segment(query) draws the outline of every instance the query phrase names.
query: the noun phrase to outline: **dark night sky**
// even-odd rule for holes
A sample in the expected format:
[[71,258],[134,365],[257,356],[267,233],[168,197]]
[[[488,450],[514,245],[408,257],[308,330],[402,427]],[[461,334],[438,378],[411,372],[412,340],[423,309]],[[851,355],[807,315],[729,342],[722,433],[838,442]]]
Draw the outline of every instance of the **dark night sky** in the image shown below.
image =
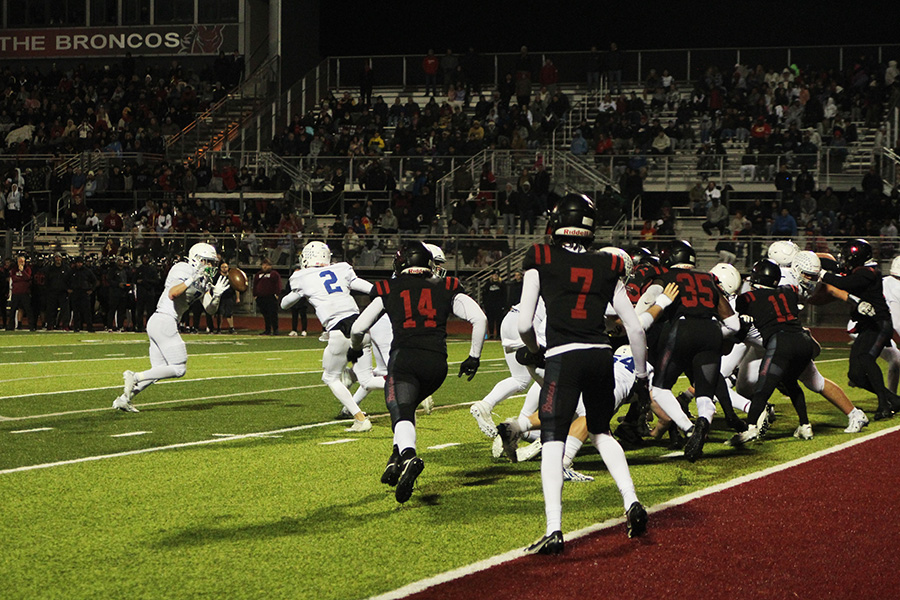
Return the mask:
[[770,2],[714,2],[707,0],[673,0],[666,2],[540,0],[536,1],[473,0],[369,0],[364,3],[347,3],[325,0],[321,7],[321,50],[322,56],[404,54],[423,54],[431,46],[440,54],[448,47],[462,52],[471,44],[480,52],[516,52],[523,43],[533,51],[588,50],[592,44],[606,50],[610,41],[616,41],[622,49],[742,47],[856,44],[900,44],[896,19],[889,16],[897,12],[879,3],[823,0],[819,2]]

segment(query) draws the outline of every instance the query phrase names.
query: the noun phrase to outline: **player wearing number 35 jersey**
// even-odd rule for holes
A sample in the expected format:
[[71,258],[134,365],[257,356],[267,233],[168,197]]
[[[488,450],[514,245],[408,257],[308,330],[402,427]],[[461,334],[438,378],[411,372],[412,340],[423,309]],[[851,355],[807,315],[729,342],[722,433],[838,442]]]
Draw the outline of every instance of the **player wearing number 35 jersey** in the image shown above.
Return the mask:
[[455,277],[434,277],[433,254],[420,242],[407,242],[401,246],[394,260],[395,279],[380,281],[374,286],[372,301],[352,327],[352,347],[346,358],[355,362],[361,355],[361,346],[364,335],[385,312],[389,317],[393,333],[385,387],[385,398],[393,429],[393,450],[381,479],[382,483],[396,487],[395,497],[401,504],[410,498],[416,479],[424,468],[424,462],[416,454],[415,412],[418,405],[441,386],[447,374],[446,324],[451,313],[472,323],[472,335],[469,356],[460,366],[459,376],[466,374],[470,381],[477,372],[486,328],[486,316],[476,302],[464,293],[463,287]]

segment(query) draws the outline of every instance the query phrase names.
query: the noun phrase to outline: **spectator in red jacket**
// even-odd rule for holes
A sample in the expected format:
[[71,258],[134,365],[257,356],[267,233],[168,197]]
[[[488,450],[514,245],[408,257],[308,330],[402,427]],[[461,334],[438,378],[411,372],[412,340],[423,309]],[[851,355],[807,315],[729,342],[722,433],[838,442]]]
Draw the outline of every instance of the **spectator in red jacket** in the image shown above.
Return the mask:
[[16,265],[10,268],[11,292],[10,315],[6,325],[7,330],[12,330],[14,322],[18,322],[18,329],[25,329],[22,325],[22,313],[27,316],[31,332],[36,330],[36,323],[31,304],[32,270],[30,266],[26,265],[25,255],[20,255],[17,259]]
[[551,96],[556,93],[558,80],[558,71],[551,59],[547,58],[540,71],[539,77],[540,85],[546,88],[548,92]]
[[121,232],[123,228],[123,220],[114,207],[113,207],[103,221],[103,230],[108,231]]
[[425,92],[428,96],[430,88],[431,91],[430,96],[436,96],[437,94],[436,84],[437,78],[437,74],[439,69],[440,63],[434,54],[433,49],[429,49],[427,56],[423,59],[422,66],[425,77]]

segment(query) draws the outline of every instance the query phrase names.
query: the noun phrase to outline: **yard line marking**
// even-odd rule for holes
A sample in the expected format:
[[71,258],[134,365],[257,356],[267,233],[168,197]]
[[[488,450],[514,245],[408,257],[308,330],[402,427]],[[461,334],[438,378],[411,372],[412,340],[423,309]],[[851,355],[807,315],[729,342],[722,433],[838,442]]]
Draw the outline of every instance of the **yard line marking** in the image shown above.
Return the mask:
[[4,351],[3,354],[23,354],[26,352],[23,350],[21,351]]
[[15,434],[28,433],[44,431],[48,431],[54,429],[53,427],[43,427],[39,428],[30,429],[22,430],[17,430],[11,431],[8,433]]
[[125,437],[138,436],[153,433],[149,431],[137,431],[135,432],[131,432],[119,434],[111,435],[109,436],[114,438]]
[[211,435],[215,437],[232,437],[238,434],[218,433],[212,433]]
[[127,355],[124,353],[113,353],[111,354],[107,354],[104,356],[109,357],[123,357]]
[[279,357],[278,357],[272,357],[265,359],[268,361],[279,361],[283,359]]
[[37,470],[80,463],[91,462],[107,459],[144,454],[168,450],[207,445],[237,440],[273,437],[279,434],[301,431],[330,425],[345,424],[345,422],[336,420],[286,428],[264,432],[237,435],[230,437],[225,437],[181,443],[102,455],[90,456],[81,458],[0,470],[0,475]]
[[461,445],[460,443],[444,443],[446,444],[441,444],[429,447],[426,449],[433,450],[438,450]]
[[677,451],[673,452],[661,455],[660,458],[670,458],[684,456],[684,453],[681,451]]
[[331,445],[340,444],[358,441],[358,438],[346,438],[325,442],[320,442],[319,445]]
[[75,354],[72,352],[58,352],[53,354],[57,355],[70,355]]
[[[791,461],[749,474],[684,495],[648,508],[647,513],[656,513],[723,490],[738,486],[811,461],[882,436],[900,431],[900,426],[895,426],[811,454]],[[518,548],[508,552],[418,581],[378,596],[372,596],[367,600],[397,600],[423,591],[431,587],[458,579],[463,577],[525,556],[523,548]],[[570,533],[565,533],[565,540],[573,540],[606,529],[622,525],[626,518],[621,515]]]

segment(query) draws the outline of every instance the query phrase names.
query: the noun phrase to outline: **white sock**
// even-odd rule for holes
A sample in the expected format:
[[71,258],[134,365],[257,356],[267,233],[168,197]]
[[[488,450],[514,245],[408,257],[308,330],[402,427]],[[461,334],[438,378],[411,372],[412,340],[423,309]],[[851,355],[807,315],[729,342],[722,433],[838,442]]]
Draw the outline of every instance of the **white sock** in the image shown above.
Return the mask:
[[570,435],[568,435],[565,445],[565,450],[563,462],[563,468],[570,468],[574,460],[574,459],[582,447],[583,442],[580,438]]
[[512,377],[509,377],[502,380],[495,385],[489,393],[482,401],[488,406],[491,411],[501,402],[511,396],[524,390],[527,386],[527,382],[524,383]]
[[328,383],[328,386],[334,395],[349,412],[353,415],[355,415],[361,411],[358,405],[354,400],[349,390],[339,379]]
[[531,431],[532,427],[531,421],[527,417],[520,414],[516,419],[516,421],[520,430],[523,434],[523,438],[525,433]]
[[364,385],[360,385],[355,392],[352,397],[353,402],[357,404],[357,405],[368,395],[370,390]]
[[401,453],[408,448],[415,450],[416,444],[416,433],[415,426],[411,421],[405,420],[401,420],[395,425],[394,432],[393,441]]
[[541,388],[534,382],[526,394],[526,399],[520,412],[520,416],[524,416],[526,417],[538,411],[538,407]]
[[735,409],[745,413],[749,412],[751,401],[750,400],[733,389],[729,389],[729,393],[732,405]]
[[185,365],[160,365],[139,373],[135,373],[136,384],[139,385],[149,379],[149,384],[159,380],[171,378],[177,378],[183,376],[185,372]]
[[653,386],[651,392],[653,398],[670,419],[683,431],[687,431],[693,426],[690,420],[684,413],[680,405],[671,390],[667,390]]
[[545,511],[547,526],[546,535],[561,529],[562,503],[563,478],[562,469],[562,463],[565,447],[565,443],[558,441],[551,441],[542,446],[541,476],[545,505]]
[[616,439],[607,434],[592,435],[592,442],[600,454],[619,490],[626,510],[637,500],[635,489],[624,452]]
[[710,397],[706,396],[701,396],[696,398],[696,402],[698,414],[698,417],[702,417],[706,419],[708,423],[712,423],[714,415],[716,411],[715,405]]
[[529,443],[536,441],[540,439],[540,430],[530,430],[522,433],[521,439]]

